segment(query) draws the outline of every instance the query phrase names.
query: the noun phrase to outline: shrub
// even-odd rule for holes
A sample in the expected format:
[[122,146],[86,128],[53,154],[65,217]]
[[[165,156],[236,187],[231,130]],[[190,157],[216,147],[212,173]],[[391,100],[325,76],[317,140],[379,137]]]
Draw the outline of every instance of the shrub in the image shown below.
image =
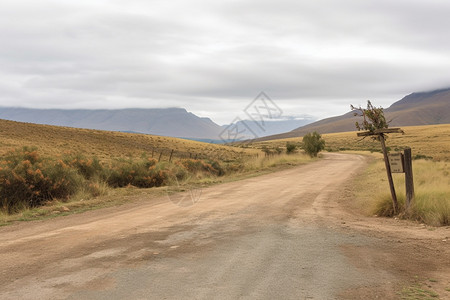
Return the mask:
[[24,147],[24,148],[10,152],[0,162],[0,200],[3,208],[6,212],[11,213],[23,207],[34,207],[42,205],[46,201],[56,198],[63,199],[67,199],[70,195],[74,194],[82,183],[83,178],[72,168],[67,165],[61,160],[42,159],[38,154],[36,148],[32,148]]
[[314,133],[309,133],[304,136],[303,139],[303,147],[306,153],[312,157],[317,157],[318,153],[324,149],[325,147],[325,141],[322,139],[320,134],[316,132],[312,132]]
[[81,154],[66,154],[62,159],[65,164],[75,169],[85,178],[89,180],[103,173],[103,168],[99,161],[96,157],[88,158]]
[[293,143],[287,142],[286,145],[286,153],[289,154],[293,153],[297,148],[297,145]]
[[[166,169],[166,163],[158,163],[155,159],[149,158],[138,161],[134,161],[131,159],[123,160],[125,159],[116,160],[109,168],[104,171],[104,177],[107,183],[112,187],[124,187],[130,185],[141,188],[159,187],[167,184],[171,175],[170,170]],[[185,176],[178,173],[173,176]]]
[[204,172],[219,176],[223,175],[224,174],[224,170],[223,169],[217,161],[209,161],[205,162],[201,160],[190,159],[186,159],[181,162],[181,163],[189,172],[196,173]]
[[218,176],[221,176],[225,175],[225,171],[223,167],[222,167],[218,161],[210,160],[208,160],[207,163],[213,168],[214,172],[214,174]]

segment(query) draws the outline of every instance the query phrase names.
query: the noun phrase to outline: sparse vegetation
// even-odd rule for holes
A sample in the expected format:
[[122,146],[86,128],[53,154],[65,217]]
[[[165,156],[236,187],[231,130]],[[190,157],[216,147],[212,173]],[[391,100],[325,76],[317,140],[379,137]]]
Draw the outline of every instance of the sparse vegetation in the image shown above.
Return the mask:
[[399,294],[401,298],[401,299],[408,300],[424,300],[439,299],[439,295],[435,292],[422,286],[421,284],[417,283],[407,287],[404,287]]
[[[409,146],[412,150],[413,157],[421,158],[421,156],[425,156],[429,159],[436,161],[450,161],[450,124],[444,124],[442,125],[412,126],[402,127],[406,135],[395,134],[390,136],[386,143],[387,147],[394,151],[402,151]],[[352,132],[335,133],[327,134],[322,134],[322,138],[326,141],[326,151],[332,152],[345,151],[364,151],[376,153],[381,152],[381,148],[379,142],[368,139],[362,139],[356,136],[356,131]],[[296,142],[300,138],[290,138],[284,139],[259,142],[252,144],[251,146],[259,148],[265,145],[267,147],[283,147],[288,142]]]
[[[407,147],[411,147],[414,159],[426,158],[436,161],[450,161],[450,125],[447,124],[443,125],[413,126],[402,128],[406,135],[391,135],[386,142],[387,146],[393,151],[401,151]],[[323,137],[326,141],[328,149],[332,151],[341,151],[348,150],[361,151],[380,152],[379,142],[376,142],[369,139],[365,139],[357,138],[355,132],[340,133],[324,134]],[[344,148],[344,150],[339,150]]]

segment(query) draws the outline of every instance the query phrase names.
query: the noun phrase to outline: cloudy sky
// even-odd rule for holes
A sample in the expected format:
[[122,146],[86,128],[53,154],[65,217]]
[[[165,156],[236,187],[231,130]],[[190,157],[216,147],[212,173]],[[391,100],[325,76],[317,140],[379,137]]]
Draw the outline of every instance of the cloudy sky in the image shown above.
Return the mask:
[[350,0],[321,0],[317,1],[295,0],[241,0],[217,1],[195,0],[158,1],[150,0],[1,0],[0,5],[0,106],[15,106],[41,108],[70,108],[183,107],[200,116],[209,116],[220,125],[232,121],[261,91],[265,91],[282,110],[285,116],[308,114],[320,118],[341,114],[349,110],[349,104],[364,104],[369,98],[378,106],[387,107],[408,93],[450,86],[450,2],[445,0],[382,0],[372,1]]

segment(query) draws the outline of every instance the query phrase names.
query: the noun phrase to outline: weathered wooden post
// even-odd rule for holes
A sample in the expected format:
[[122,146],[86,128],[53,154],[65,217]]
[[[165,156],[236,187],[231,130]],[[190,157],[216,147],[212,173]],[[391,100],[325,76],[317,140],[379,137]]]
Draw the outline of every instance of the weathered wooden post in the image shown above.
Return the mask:
[[163,154],[163,150],[162,150],[159,156],[158,161],[159,163],[161,160],[161,158]]
[[414,201],[414,196],[415,198],[414,191],[413,173],[412,168],[412,157],[411,148],[408,148],[404,149],[404,168],[405,176],[406,198],[406,211],[408,211],[412,202]]
[[170,162],[171,162],[174,150],[172,149],[170,154],[169,161]]
[[390,188],[390,192],[392,197],[393,204],[394,214],[397,214],[399,210],[398,202],[394,185],[392,175],[392,173],[388,157],[388,153],[386,148],[384,134],[380,133],[379,137],[382,147],[386,170]]
[[392,177],[392,172],[387,150],[385,143],[385,134],[392,133],[400,133],[404,134],[403,130],[399,128],[387,128],[383,129],[378,129],[373,131],[357,132],[357,136],[363,137],[372,136],[377,136],[381,143],[384,158],[390,189],[393,205],[394,214],[398,214],[399,210],[398,202]]

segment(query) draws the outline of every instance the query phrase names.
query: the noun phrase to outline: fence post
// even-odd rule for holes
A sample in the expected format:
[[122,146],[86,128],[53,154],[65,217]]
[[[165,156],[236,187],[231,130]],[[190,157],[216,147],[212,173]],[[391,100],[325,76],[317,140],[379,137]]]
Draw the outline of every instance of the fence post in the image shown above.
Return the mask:
[[163,152],[162,150],[159,156],[158,161],[159,163],[161,161],[161,157],[162,157]]
[[406,210],[408,211],[412,202],[414,201],[414,184],[413,180],[412,159],[412,155],[411,148],[408,148],[404,149],[404,167],[405,175],[406,197]]
[[170,163],[172,159],[172,156],[174,151],[172,148],[169,160]]

